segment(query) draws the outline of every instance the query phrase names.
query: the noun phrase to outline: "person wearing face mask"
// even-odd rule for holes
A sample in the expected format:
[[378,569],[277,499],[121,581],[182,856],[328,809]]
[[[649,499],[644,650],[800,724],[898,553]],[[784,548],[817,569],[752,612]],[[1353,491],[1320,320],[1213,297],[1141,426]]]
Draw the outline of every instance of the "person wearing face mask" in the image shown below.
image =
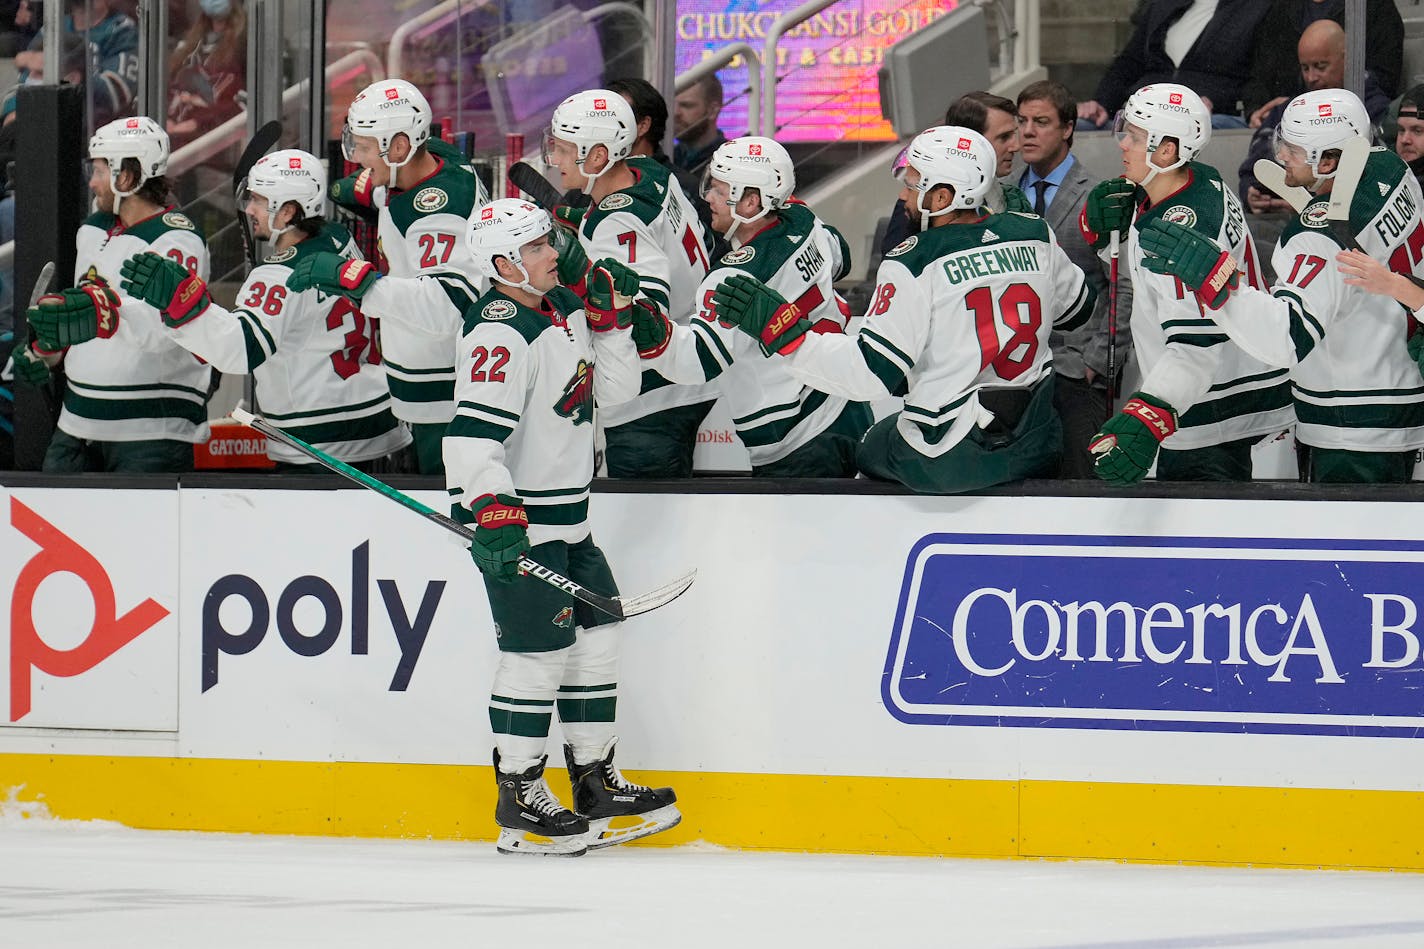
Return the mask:
[[796,305],[815,333],[844,334],[848,312],[832,286],[850,267],[849,249],[837,231],[820,221],[808,206],[793,197],[795,175],[790,156],[780,144],[766,137],[746,136],[725,142],[715,150],[704,176],[702,195],[710,205],[713,225],[733,245],[696,289],[699,307],[688,326],[675,325],[666,349],[648,364],[670,381],[688,384],[715,382],[749,455],[754,475],[773,477],[855,477],[855,447],[873,419],[868,404],[820,392],[793,377],[782,360],[769,358],[771,351],[731,325],[719,321],[712,299],[717,287],[730,277],[751,277]]
[[[112,9],[108,0],[67,0],[62,36],[67,50],[60,60],[65,66],[62,81],[88,77],[93,94],[93,127],[97,128],[120,116],[130,114],[137,84],[139,35],[135,20],[121,11]],[[15,55],[21,85],[43,82],[44,50],[47,30],[41,29],[25,51]],[[0,108],[4,124],[14,121],[15,96],[11,93]],[[0,142],[0,153],[6,146]],[[72,43],[78,50],[68,49]]]
[[220,124],[242,110],[246,83],[246,13],[241,0],[200,0],[200,11],[170,57],[168,66],[170,95],[167,128],[175,147]]

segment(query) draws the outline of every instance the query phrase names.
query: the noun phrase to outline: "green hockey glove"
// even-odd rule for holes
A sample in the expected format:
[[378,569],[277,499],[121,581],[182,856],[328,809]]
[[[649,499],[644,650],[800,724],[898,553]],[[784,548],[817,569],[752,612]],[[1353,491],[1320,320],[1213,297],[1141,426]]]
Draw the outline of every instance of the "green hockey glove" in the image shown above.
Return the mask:
[[332,252],[320,252],[308,256],[297,262],[287,279],[287,288],[294,292],[301,292],[314,288],[322,292],[342,296],[358,304],[382,276],[369,261],[348,258]]
[[54,352],[92,339],[112,337],[117,330],[120,318],[120,302],[118,296],[110,287],[94,283],[87,283],[55,293],[44,295],[27,312],[26,317],[40,349]]
[[738,273],[728,277],[714,291],[713,304],[719,320],[736,326],[757,339],[764,355],[775,353],[790,355],[800,344],[812,326],[794,304],[789,303],[778,293],[752,277]]
[[1202,304],[1212,309],[1222,306],[1239,284],[1239,272],[1235,259],[1210,239],[1183,224],[1154,218],[1139,229],[1139,241],[1144,253],[1142,264],[1148,270],[1177,277],[1187,286],[1193,289]]
[[16,347],[12,354],[13,367],[15,379],[36,387],[44,386],[50,381],[51,371],[48,364],[29,345]]
[[1424,332],[1416,328],[1415,332],[1407,340],[1407,350],[1412,360],[1421,366],[1421,372],[1424,372]]
[[1024,192],[1016,186],[1007,184],[1002,187],[1005,200],[1005,212],[1033,213],[1033,207]]
[[578,290],[588,271],[590,262],[575,231],[567,227],[555,224],[550,233],[551,241],[558,254],[558,270],[559,282],[564,286]]
[[1117,233],[1120,238],[1125,237],[1132,222],[1135,208],[1136,185],[1124,178],[1115,178],[1099,182],[1089,193],[1080,217],[1079,226],[1085,240],[1097,251],[1109,245],[1112,233]]
[[631,308],[632,320],[632,337],[641,359],[653,359],[661,355],[667,349],[673,331],[671,322],[663,312],[645,300],[637,300]]
[[1177,413],[1170,405],[1146,393],[1137,392],[1126,403],[1119,414],[1108,420],[1089,444],[1089,451],[1095,458],[1095,471],[1098,477],[1113,484],[1132,485],[1143,479],[1155,460],[1161,441],[1177,430]]
[[587,206],[579,207],[573,207],[566,205],[558,205],[553,210],[552,214],[556,222],[561,223],[577,231],[587,210]]
[[331,184],[330,193],[333,202],[340,206],[352,209],[369,209],[375,206],[378,188],[375,181],[374,173],[369,169],[363,169]]
[[585,310],[590,327],[596,332],[628,327],[632,319],[631,309],[633,296],[639,291],[639,276],[627,266],[612,258],[603,258],[588,268],[586,287],[586,303]]
[[198,317],[207,309],[211,302],[206,283],[173,260],[148,251],[133,256],[122,264],[120,286],[126,293],[149,304],[159,310],[164,324],[170,327],[179,327]]
[[481,572],[492,579],[505,582],[515,579],[519,573],[518,561],[530,550],[528,538],[528,517],[521,500],[517,497],[502,494],[481,496],[473,502],[470,509],[475,518],[476,527],[470,550],[472,558]]

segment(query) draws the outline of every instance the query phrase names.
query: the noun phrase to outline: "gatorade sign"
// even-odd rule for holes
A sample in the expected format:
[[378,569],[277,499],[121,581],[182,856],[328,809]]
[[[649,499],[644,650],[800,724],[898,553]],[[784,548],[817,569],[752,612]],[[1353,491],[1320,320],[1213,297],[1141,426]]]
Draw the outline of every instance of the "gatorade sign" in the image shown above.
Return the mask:
[[0,586],[9,593],[2,638],[4,669],[0,724],[27,727],[62,727],[176,731],[176,622],[172,615],[178,532],[173,492],[134,492],[121,505],[104,507],[97,492],[44,491],[30,504],[13,495],[3,500],[5,541],[0,546]]

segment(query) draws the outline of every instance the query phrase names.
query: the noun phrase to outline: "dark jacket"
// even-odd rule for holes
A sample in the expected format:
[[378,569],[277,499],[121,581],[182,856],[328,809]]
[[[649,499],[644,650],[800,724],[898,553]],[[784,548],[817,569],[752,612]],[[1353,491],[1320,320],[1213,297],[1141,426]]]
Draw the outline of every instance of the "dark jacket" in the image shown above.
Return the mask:
[[1270,0],[1220,0],[1213,16],[1178,66],[1165,53],[1166,30],[1192,5],[1193,0],[1144,0],[1134,15],[1135,31],[1107,70],[1093,98],[1111,114],[1120,108],[1132,93],[1146,84],[1172,82],[1183,84],[1211,101],[1214,112],[1234,113],[1258,49],[1258,27],[1265,16]]
[[[1248,115],[1273,98],[1290,95],[1301,86],[1297,49],[1299,38],[1308,22],[1305,18],[1307,8],[1313,5],[1313,0],[1273,0],[1261,26],[1261,35],[1274,40],[1260,45],[1242,95]],[[1366,0],[1366,67],[1389,99],[1401,93],[1400,83],[1403,70],[1403,22],[1394,0]],[[1318,12],[1343,26],[1345,0],[1324,0]]]

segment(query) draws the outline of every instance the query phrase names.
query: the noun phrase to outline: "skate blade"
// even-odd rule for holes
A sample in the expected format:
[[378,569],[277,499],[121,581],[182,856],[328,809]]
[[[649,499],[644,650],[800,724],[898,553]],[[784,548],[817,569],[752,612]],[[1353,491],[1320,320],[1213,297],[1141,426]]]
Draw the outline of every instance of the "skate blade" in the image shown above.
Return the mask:
[[587,837],[589,850],[596,850],[642,838],[670,829],[679,823],[683,817],[675,806],[671,804],[644,814],[590,820],[590,831]]
[[502,829],[496,844],[498,852],[506,854],[525,854],[545,856],[577,857],[585,854],[588,849],[585,835],[577,834],[564,837],[550,837],[507,829]]

